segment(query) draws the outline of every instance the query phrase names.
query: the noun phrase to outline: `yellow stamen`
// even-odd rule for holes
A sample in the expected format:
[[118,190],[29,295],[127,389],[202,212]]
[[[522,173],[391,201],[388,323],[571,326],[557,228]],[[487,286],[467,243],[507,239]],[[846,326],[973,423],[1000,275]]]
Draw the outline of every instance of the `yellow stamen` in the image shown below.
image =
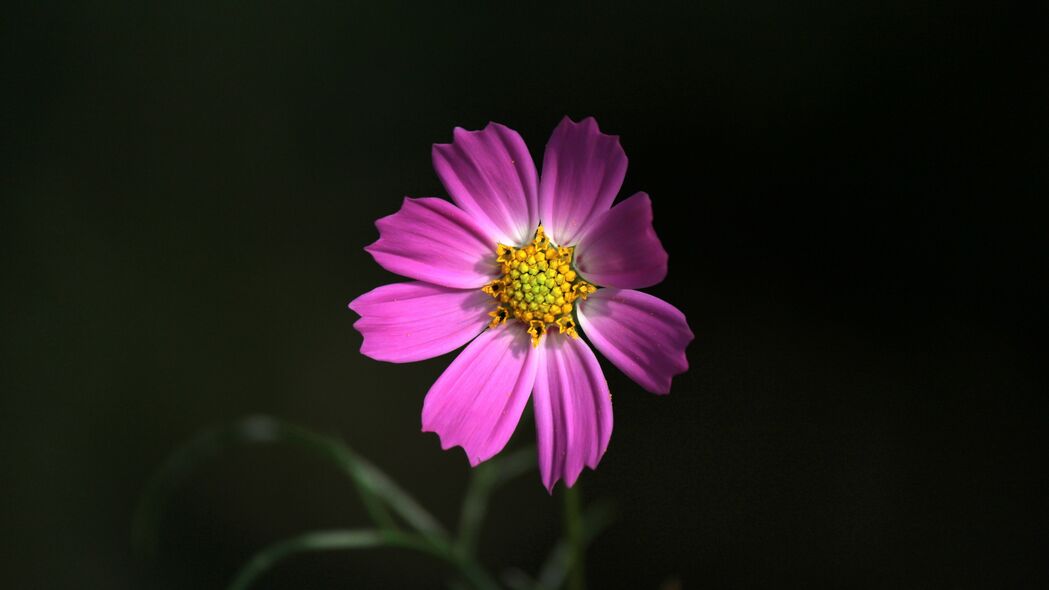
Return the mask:
[[529,323],[529,327],[527,331],[531,336],[533,347],[537,346],[541,337],[545,334],[546,328],[544,322],[537,320],[533,320]]
[[482,291],[493,297],[500,304],[489,315],[493,318],[489,325],[494,328],[513,316],[526,326],[534,346],[538,346],[539,341],[551,325],[557,325],[559,333],[577,337],[576,324],[572,316],[575,299],[584,299],[598,288],[584,280],[572,268],[574,247],[554,246],[545,235],[544,229],[540,224],[532,241],[520,247],[496,244],[496,260],[502,271],[502,276],[482,287]]
[[499,306],[495,311],[489,312],[489,316],[493,318],[489,323],[489,327],[495,327],[506,321],[509,316],[509,313],[505,307]]
[[578,335],[575,329],[575,322],[571,317],[566,315],[557,319],[556,323],[558,326],[560,334],[568,333],[571,337],[578,338]]

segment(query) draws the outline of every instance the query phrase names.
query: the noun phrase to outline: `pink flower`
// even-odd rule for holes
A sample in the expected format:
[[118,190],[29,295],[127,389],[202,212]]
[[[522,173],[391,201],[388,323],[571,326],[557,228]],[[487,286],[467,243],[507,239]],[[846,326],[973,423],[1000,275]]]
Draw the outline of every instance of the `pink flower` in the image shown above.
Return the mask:
[[481,131],[454,130],[454,143],[433,145],[433,164],[453,202],[437,198],[405,198],[400,211],[377,221],[380,239],[366,248],[381,266],[414,281],[381,286],[348,304],[361,317],[354,325],[364,336],[361,353],[378,360],[401,363],[436,357],[470,343],[435,382],[426,396],[422,414],[423,432],[437,432],[444,449],[460,445],[474,467],[501,451],[516,428],[529,396],[533,395],[541,479],[549,491],[561,477],[572,487],[585,465],[595,469],[609,443],[613,423],[611,396],[597,359],[579,331],[616,366],[649,392],[666,394],[673,376],[688,370],[685,348],[693,337],[683,314],[670,304],[636,289],[660,283],[667,273],[667,255],[653,229],[649,195],[640,192],[612,207],[627,170],[627,159],[617,137],[601,133],[593,117],[576,124],[566,117],[548,140],[540,178],[523,140],[515,131],[494,122]]

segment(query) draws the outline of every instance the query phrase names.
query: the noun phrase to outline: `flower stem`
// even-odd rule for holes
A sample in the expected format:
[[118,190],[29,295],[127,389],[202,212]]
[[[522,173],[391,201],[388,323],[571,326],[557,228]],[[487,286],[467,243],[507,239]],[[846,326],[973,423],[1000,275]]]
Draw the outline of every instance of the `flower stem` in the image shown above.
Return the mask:
[[465,578],[478,590],[499,590],[499,586],[476,560],[472,558],[460,558],[457,559],[453,558],[453,562],[458,567]]
[[567,487],[564,494],[565,504],[565,510],[564,514],[566,534],[570,547],[570,573],[568,586],[570,590],[585,590],[585,551],[582,527],[580,501],[579,482],[573,487]]

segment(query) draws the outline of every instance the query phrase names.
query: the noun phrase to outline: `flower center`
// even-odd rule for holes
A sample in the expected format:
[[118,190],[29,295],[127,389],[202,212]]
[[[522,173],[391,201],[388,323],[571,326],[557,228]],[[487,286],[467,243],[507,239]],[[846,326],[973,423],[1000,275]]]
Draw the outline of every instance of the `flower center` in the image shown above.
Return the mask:
[[498,302],[496,310],[489,314],[493,318],[489,326],[494,327],[511,318],[516,318],[527,326],[533,345],[537,346],[540,338],[551,325],[556,325],[560,333],[565,333],[578,338],[572,313],[576,299],[584,299],[597,288],[580,278],[572,266],[574,247],[555,247],[546,237],[543,228],[540,224],[531,243],[519,248],[497,243],[497,261],[501,266],[503,276],[484,286],[482,290]]

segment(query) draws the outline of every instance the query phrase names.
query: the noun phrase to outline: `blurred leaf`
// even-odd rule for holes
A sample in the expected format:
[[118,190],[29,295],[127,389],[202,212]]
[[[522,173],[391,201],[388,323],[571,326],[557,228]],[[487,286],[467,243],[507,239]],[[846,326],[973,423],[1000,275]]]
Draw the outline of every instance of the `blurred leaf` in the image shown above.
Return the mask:
[[228,587],[228,590],[245,590],[258,578],[280,561],[295,554],[308,552],[393,547],[410,548],[444,557],[443,553],[436,551],[423,537],[398,531],[386,531],[370,529],[354,529],[310,532],[269,546],[259,552],[242,568]]
[[538,583],[530,577],[527,573],[518,568],[510,568],[503,572],[502,579],[503,583],[511,590],[534,590]]
[[536,466],[536,448],[531,446],[513,452],[503,457],[497,457],[475,468],[462,505],[459,527],[458,550],[465,555],[471,555],[475,552],[477,540],[491,494],[501,484],[527,472]]
[[372,520],[382,529],[392,531],[398,528],[387,507],[392,508],[404,521],[429,538],[433,545],[448,545],[448,535],[435,518],[381,471],[356,454],[340,440],[320,434],[264,416],[253,416],[240,421],[230,426],[204,431],[174,451],[149,481],[137,507],[133,529],[133,546],[144,556],[151,557],[155,552],[159,526],[168,499],[174,490],[198,464],[215,456],[231,447],[241,445],[284,443],[300,447],[334,464],[352,479]]
[[362,457],[356,455],[355,459],[356,477],[360,478],[366,487],[371,490],[408,523],[420,532],[447,542],[448,534],[442,525],[424,508],[413,498],[383,472]]

